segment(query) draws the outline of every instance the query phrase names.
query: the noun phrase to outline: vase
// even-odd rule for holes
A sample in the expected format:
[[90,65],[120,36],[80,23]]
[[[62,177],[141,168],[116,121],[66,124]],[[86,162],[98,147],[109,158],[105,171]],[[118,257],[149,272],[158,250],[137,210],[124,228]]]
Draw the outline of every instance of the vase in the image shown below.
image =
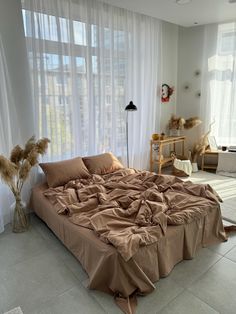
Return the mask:
[[192,165],[192,170],[193,174],[194,172],[198,172],[198,164],[195,162],[193,162]]
[[169,135],[172,137],[179,136],[181,135],[181,130],[177,129],[170,129],[169,131]]
[[28,217],[26,214],[26,206],[24,202],[23,203],[20,197],[18,198],[16,198],[15,203],[11,206],[14,208],[14,212],[12,226],[12,231],[16,233],[19,233],[27,231],[29,227],[29,222]]

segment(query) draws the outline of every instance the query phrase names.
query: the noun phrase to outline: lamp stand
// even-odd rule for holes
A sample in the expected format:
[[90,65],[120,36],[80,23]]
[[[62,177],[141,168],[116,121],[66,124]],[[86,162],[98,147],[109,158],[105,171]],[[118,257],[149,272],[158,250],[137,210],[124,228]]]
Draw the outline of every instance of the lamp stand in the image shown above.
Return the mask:
[[128,112],[127,110],[126,121],[126,135],[127,149],[127,166],[129,169],[129,144],[128,129]]
[[125,111],[127,111],[126,120],[126,134],[127,150],[127,166],[129,169],[129,141],[128,130],[129,132],[128,127],[128,112],[131,111],[137,111],[137,107],[133,104],[133,101],[130,101],[128,105],[125,107]]

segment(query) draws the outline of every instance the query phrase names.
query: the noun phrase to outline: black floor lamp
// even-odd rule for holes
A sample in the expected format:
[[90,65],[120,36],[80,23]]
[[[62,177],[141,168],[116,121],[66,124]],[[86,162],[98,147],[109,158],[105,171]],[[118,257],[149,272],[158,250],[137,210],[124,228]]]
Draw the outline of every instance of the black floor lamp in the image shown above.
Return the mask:
[[128,112],[131,111],[137,111],[137,107],[134,105],[132,101],[130,101],[130,103],[126,106],[125,111],[127,111],[126,120],[126,133],[127,149],[127,165],[129,169],[129,145],[128,130]]

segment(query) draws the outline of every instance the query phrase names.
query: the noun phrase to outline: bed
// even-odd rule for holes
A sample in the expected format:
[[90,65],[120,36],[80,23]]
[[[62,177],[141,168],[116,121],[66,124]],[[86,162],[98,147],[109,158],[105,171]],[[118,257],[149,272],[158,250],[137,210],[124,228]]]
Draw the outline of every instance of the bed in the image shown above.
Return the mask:
[[[31,204],[34,211],[48,226],[69,250],[73,253],[89,276],[89,288],[99,290],[117,296],[117,304],[123,298],[129,302],[131,296],[137,294],[145,295],[152,292],[155,288],[154,284],[159,278],[167,276],[176,264],[185,259],[192,259],[200,247],[204,247],[226,240],[225,232],[223,227],[218,195],[208,186],[202,186],[182,181],[172,176],[158,175],[147,171],[143,172],[122,168],[105,175],[94,175],[92,183],[86,184],[83,179],[71,180],[62,186],[50,188],[46,182],[32,189]],[[95,200],[101,205],[89,208],[84,205]],[[130,189],[134,192],[126,205],[123,204],[127,199],[127,193]],[[105,186],[105,190],[94,191],[94,179],[97,186]],[[122,233],[121,224],[128,228],[129,233]],[[182,203],[184,198],[193,205],[186,209],[186,203]],[[124,186],[125,201],[119,194]],[[154,197],[165,196],[162,202]],[[74,202],[77,198],[82,198],[82,202],[78,203]],[[132,221],[132,226],[127,225],[127,219]],[[104,201],[104,196],[108,194],[109,198]],[[126,213],[131,209],[128,219]],[[114,228],[113,223],[119,215]],[[118,202],[119,206],[115,206],[113,202]],[[135,222],[133,219],[135,209]],[[164,215],[168,218],[163,220]],[[176,200],[175,205],[172,200]]]

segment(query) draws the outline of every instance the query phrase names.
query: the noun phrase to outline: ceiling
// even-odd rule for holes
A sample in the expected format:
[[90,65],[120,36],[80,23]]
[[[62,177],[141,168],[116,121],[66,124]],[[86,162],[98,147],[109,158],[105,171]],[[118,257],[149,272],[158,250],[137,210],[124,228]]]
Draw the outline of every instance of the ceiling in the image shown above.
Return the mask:
[[102,0],[113,5],[124,8],[151,16],[176,24],[183,26],[188,27],[198,24],[199,25],[221,22],[232,20],[236,20],[236,3],[229,3],[228,0],[193,0],[189,3],[184,5],[177,4],[175,0]]

